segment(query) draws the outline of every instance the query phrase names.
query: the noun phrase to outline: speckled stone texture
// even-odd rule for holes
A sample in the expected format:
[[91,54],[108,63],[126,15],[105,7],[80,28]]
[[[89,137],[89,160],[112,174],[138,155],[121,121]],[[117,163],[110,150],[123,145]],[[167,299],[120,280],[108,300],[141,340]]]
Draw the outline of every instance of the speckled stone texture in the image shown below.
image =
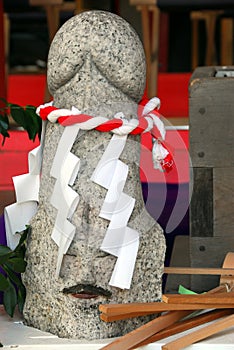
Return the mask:
[[[136,318],[110,323],[100,321],[98,307],[102,303],[148,302],[161,300],[161,280],[164,264],[165,242],[162,230],[145,210],[139,178],[139,154],[140,146],[138,137],[130,135],[120,159],[129,166],[128,178],[123,191],[136,199],[135,207],[129,221],[128,226],[134,228],[141,234],[139,250],[130,291],[112,287],[108,284],[116,260],[113,256],[103,253],[99,248],[110,221],[98,217],[107,190],[90,181],[90,177],[110,140],[112,134],[95,131],[80,132],[71,151],[81,159],[81,170],[72,188],[79,193],[80,202],[71,221],[76,227],[76,236],[63,260],[60,276],[56,278],[55,273],[58,249],[51,237],[57,210],[49,203],[55,180],[50,177],[50,168],[64,127],[57,125],[47,124],[40,191],[40,202],[38,212],[31,222],[32,232],[28,239],[27,256],[28,265],[23,278],[27,291],[24,313],[25,324],[53,333],[61,337],[94,339],[120,336],[148,321],[149,317]],[[116,15],[101,11],[90,11],[78,15],[72,18],[63,25],[55,36],[50,49],[48,61],[48,86],[54,98],[54,105],[60,108],[70,108],[74,106],[91,115],[112,118],[116,112],[122,111],[127,119],[136,117],[137,102],[141,99],[145,85],[145,59],[142,45],[136,33],[126,21]],[[93,285],[103,288],[112,293],[111,297],[100,296],[95,299],[78,299],[64,293],[62,290],[78,283]]]

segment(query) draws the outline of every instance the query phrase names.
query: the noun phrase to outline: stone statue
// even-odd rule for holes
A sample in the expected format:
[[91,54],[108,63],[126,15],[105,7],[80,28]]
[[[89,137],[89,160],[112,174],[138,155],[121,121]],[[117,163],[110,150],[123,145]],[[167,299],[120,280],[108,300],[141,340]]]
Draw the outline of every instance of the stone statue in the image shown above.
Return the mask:
[[[80,127],[76,129],[74,139],[66,152],[64,146],[71,139],[68,135],[64,144],[59,144],[65,133],[75,129],[55,123],[47,122],[45,135],[38,210],[31,222],[32,232],[28,238],[27,255],[27,268],[23,278],[27,293],[24,309],[24,318],[26,324],[57,335],[61,337],[94,339],[120,336],[148,321],[148,316],[110,323],[106,323],[100,320],[98,306],[103,303],[148,302],[159,301],[161,297],[161,281],[164,263],[165,243],[162,229],[146,212],[142,196],[139,178],[139,164],[140,144],[138,135],[117,136],[113,140],[113,133],[96,130],[84,130]],[[102,11],[88,11],[75,16],[66,22],[57,33],[51,45],[48,60],[48,87],[54,99],[52,104],[63,112],[75,108],[74,114],[80,113],[97,118],[118,119],[128,121],[137,118],[137,103],[141,100],[145,86],[145,59],[142,45],[136,33],[126,21],[114,14]],[[111,208],[114,198],[107,202],[106,212],[102,207],[108,192],[109,177],[113,176],[111,166],[120,167],[118,174],[115,198],[123,198],[124,207],[114,213],[117,218],[112,233],[119,234],[123,227],[132,239],[121,242],[123,249],[129,253],[120,259],[119,242],[116,247],[106,244],[106,249],[100,249],[111,222],[113,212]],[[58,171],[65,172],[56,177],[53,172],[54,160],[60,152],[78,160],[79,170],[68,191],[76,200],[73,213],[64,219],[63,200],[67,195],[55,195],[53,191],[61,180],[60,189],[62,192],[65,188],[64,182],[70,167],[62,157],[58,164]],[[109,154],[106,174],[102,175],[102,186],[95,179],[95,170],[110,144],[112,152],[116,152],[123,139],[125,143],[118,159]],[[128,259],[133,260],[131,249],[132,242],[137,248],[137,254],[130,286],[125,285],[125,272],[128,268]],[[64,236],[56,225],[60,221],[73,232],[68,245],[61,243]],[[131,215],[125,223],[121,212],[132,205]],[[127,263],[117,268],[117,263],[122,261]],[[136,234],[140,235],[138,247]],[[50,238],[55,229],[54,239]],[[56,234],[61,234],[56,242]],[[127,167],[127,176],[123,176]],[[117,272],[113,278],[113,269]],[[124,281],[121,287],[122,276]]]

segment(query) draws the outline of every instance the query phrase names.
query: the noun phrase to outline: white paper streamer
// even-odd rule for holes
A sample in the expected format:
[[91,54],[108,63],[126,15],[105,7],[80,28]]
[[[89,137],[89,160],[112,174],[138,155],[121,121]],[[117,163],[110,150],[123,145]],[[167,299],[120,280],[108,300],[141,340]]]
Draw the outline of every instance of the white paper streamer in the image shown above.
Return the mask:
[[[15,249],[20,239],[20,235],[16,235],[17,232],[22,232],[35,214],[37,210],[39,193],[40,178],[40,174],[42,154],[42,146],[39,146],[34,149],[28,154],[28,163],[29,173],[13,177],[13,181],[15,190],[16,198],[16,203],[10,205],[4,208],[4,214],[5,225],[7,244],[11,249]],[[44,126],[43,128],[42,135],[44,135]]]
[[19,242],[20,236],[17,232],[21,232],[25,230],[26,226],[30,221],[32,217],[37,213],[38,203],[35,201],[27,201],[29,202],[18,203],[14,203],[4,208],[4,215],[5,227],[7,244],[13,251]]
[[50,201],[53,206],[58,210],[55,223],[51,237],[59,247],[57,263],[56,274],[58,277],[60,270],[63,256],[67,251],[74,237],[76,229],[74,225],[69,221],[72,217],[79,201],[79,196],[69,185],[73,184],[78,173],[80,165],[80,159],[70,152],[70,151],[79,131],[79,127],[76,123],[75,125],[65,127],[63,133],[59,142],[50,173],[52,177],[56,178],[56,182],[54,188]]
[[139,234],[137,231],[127,227],[127,224],[135,204],[135,200],[126,194],[122,193],[115,209],[115,212],[112,216],[111,221],[100,249],[104,251],[117,257],[118,258],[113,272],[109,284],[116,287],[123,289],[129,289],[131,284],[136,259],[139,245]]
[[100,249],[118,258],[113,272],[109,284],[122,289],[129,289],[131,284],[139,243],[139,233],[131,228],[127,227],[128,221],[132,213],[135,203],[135,199],[123,193],[124,186],[128,175],[128,166],[118,159],[123,151],[126,142],[127,136],[123,136],[113,135],[113,136],[95,170],[91,178],[91,180],[109,190],[108,191],[101,209],[99,216],[111,221],[110,223]]
[[169,153],[162,145],[162,144],[155,139],[154,138],[154,143],[152,151],[153,159],[153,164],[155,169],[160,169],[158,170],[163,171],[161,164],[161,163],[166,157]]

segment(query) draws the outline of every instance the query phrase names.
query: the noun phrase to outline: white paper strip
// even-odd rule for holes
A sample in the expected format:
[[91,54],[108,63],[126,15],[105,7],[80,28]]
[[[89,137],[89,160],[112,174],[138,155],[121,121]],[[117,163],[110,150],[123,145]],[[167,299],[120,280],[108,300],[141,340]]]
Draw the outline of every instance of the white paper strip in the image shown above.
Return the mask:
[[130,289],[133,274],[136,260],[139,246],[139,233],[136,231],[126,226],[123,243],[120,250],[118,254],[118,258],[113,271],[109,284],[116,287],[123,289]]
[[106,252],[117,256],[125,239],[125,229],[135,204],[135,199],[130,197],[126,194],[122,193],[120,198],[115,209],[116,213],[117,214],[113,215],[107,231],[101,246],[101,249]]
[[94,172],[91,177],[91,180],[96,183],[105,188],[109,188],[110,184],[112,180],[112,174],[114,173],[118,158],[119,158],[125,146],[127,138],[127,135],[122,136],[116,135],[114,134],[111,139],[105,151]]
[[124,188],[128,173],[128,166],[118,159],[119,158],[124,148],[126,142],[127,136],[114,135],[106,149],[93,174],[91,180],[109,190],[108,191],[101,209],[99,216],[108,220],[110,220],[110,223],[100,249],[118,258],[109,284],[123,289],[125,288],[129,289],[131,284],[139,243],[139,233],[131,228],[127,227],[128,222],[133,210],[135,203],[135,199],[123,193]]
[[[29,223],[31,219],[35,214],[37,210],[39,194],[40,177],[40,173],[42,152],[42,146],[39,146],[29,152],[28,159],[28,163],[29,173],[13,177],[13,181],[16,195],[16,203],[9,206],[5,207],[4,212],[5,228],[6,232],[7,244],[11,249],[15,249],[20,239],[20,235],[16,235],[16,232],[22,232],[26,227]],[[43,128],[42,135],[44,135],[44,126]]]
[[20,176],[13,177],[13,181],[15,190],[16,198],[18,204],[21,203],[28,201],[38,201],[39,195],[40,175],[31,175],[29,172],[28,174],[18,175]]
[[115,215],[117,208],[117,204],[122,194],[123,189],[127,178],[128,172],[128,166],[122,162],[118,160],[117,159],[115,167],[114,165],[115,170],[106,196],[100,212],[99,216],[108,220],[111,220],[113,215]]
[[19,203],[15,203],[10,205],[5,208],[4,212],[4,216],[6,235],[7,244],[13,251],[19,242],[20,235],[15,233],[25,231],[26,226],[30,221],[32,217],[36,214],[38,205],[36,201],[29,201],[27,202]]
[[136,259],[139,245],[139,234],[137,231],[127,227],[127,224],[135,204],[135,201],[136,200],[125,194],[123,192],[115,209],[115,213],[113,216],[100,249],[118,258],[113,272],[109,284],[116,287],[124,289],[124,288],[129,289],[131,284]]
[[54,226],[51,237],[59,247],[57,262],[56,275],[59,275],[64,253],[65,255],[74,237],[76,229],[74,225],[69,221],[72,217],[79,201],[79,195],[70,187],[74,182],[77,176],[79,170],[80,164],[79,158],[70,152],[70,151],[79,131],[79,127],[77,124],[65,127],[63,133],[59,142],[50,173],[56,180],[52,195],[50,201],[53,206],[58,210]]
[[69,153],[78,134],[79,130],[79,126],[76,124],[74,125],[65,127],[62,135],[59,142],[53,162],[51,169],[50,174],[52,177],[57,178],[59,177],[61,167],[66,159]]

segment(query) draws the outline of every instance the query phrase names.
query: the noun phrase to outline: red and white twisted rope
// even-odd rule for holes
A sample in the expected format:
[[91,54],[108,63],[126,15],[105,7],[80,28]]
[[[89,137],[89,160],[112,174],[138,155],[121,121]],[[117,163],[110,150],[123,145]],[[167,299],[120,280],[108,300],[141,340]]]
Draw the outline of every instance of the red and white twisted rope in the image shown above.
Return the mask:
[[113,119],[109,119],[104,117],[93,117],[89,115],[81,113],[75,113],[74,111],[79,111],[74,108],[72,110],[64,109],[59,109],[51,105],[40,106],[37,111],[40,116],[43,120],[48,120],[52,123],[56,123],[56,122],[65,127],[71,125],[78,124],[80,129],[85,130],[90,130],[94,129],[103,132],[111,132],[117,135],[135,135],[150,132],[153,138],[153,141],[157,143],[154,148],[153,153],[155,167],[163,171],[169,172],[173,166],[173,159],[171,154],[164,142],[166,133],[164,125],[161,119],[161,115],[157,109],[160,103],[158,98],[155,97],[150,100],[144,100],[139,106],[138,111],[139,119],[133,119],[127,120],[122,113],[117,113]]

